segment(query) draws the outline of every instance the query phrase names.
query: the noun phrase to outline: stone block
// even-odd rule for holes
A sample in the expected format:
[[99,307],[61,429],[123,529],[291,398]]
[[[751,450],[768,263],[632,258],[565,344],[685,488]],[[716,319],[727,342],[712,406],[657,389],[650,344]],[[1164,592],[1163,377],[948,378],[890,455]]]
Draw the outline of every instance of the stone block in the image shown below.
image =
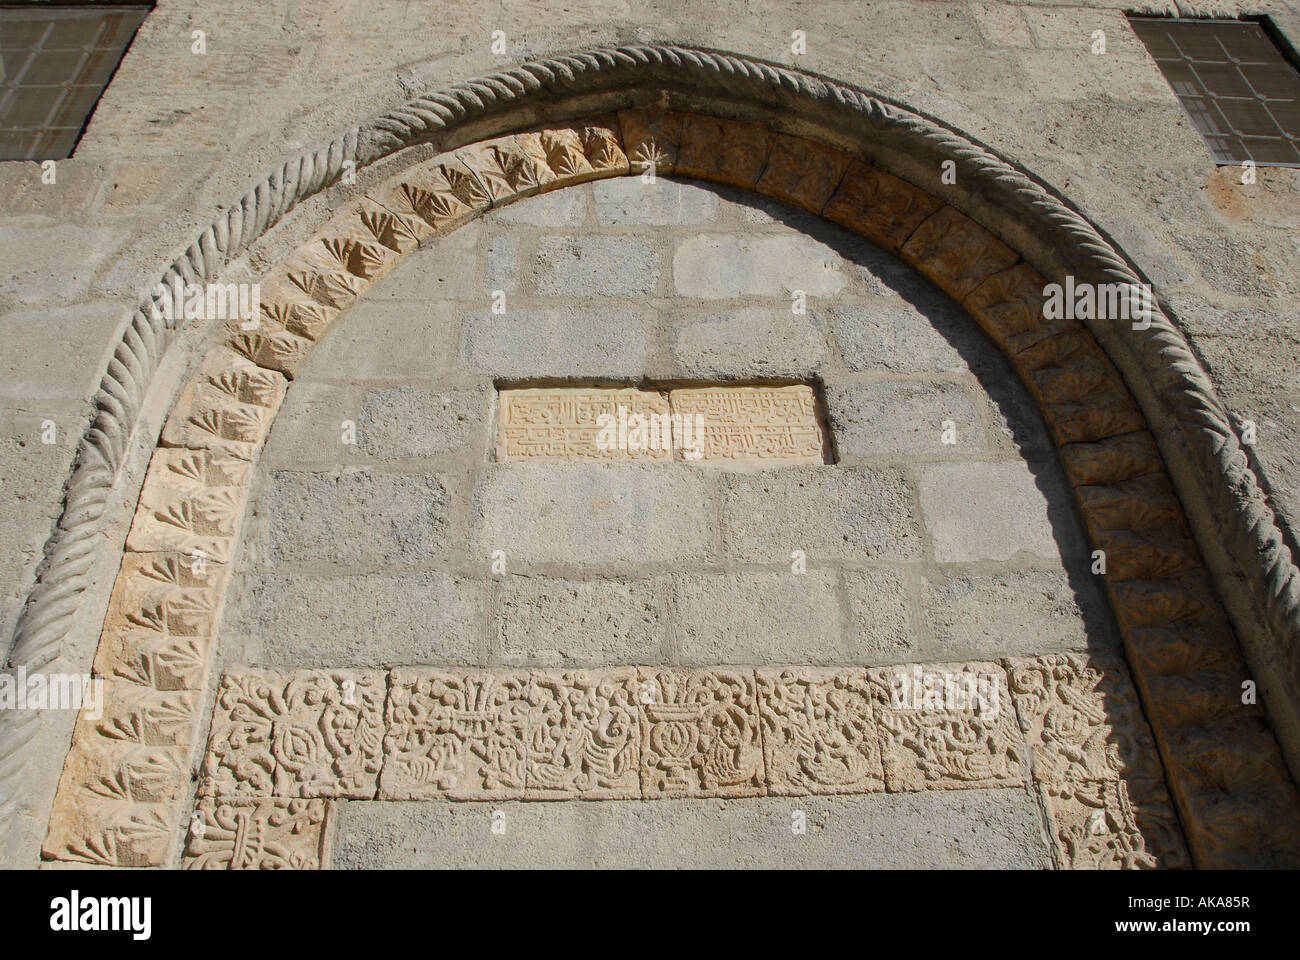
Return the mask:
[[826,345],[820,317],[811,311],[802,315],[793,314],[788,304],[782,303],[767,307],[743,307],[732,311],[680,319],[671,329],[674,371],[676,375],[704,380],[714,379],[782,377],[806,379],[821,372],[826,364]]
[[609,465],[508,463],[491,466],[480,474],[471,499],[470,554],[486,563],[493,550],[505,550],[507,569],[517,570],[519,565],[553,563],[575,568],[598,564],[616,564],[624,567],[704,558],[712,553],[715,533],[714,498],[709,480],[694,471],[665,469],[658,465],[614,464]]
[[393,565],[425,561],[446,552],[449,498],[445,484],[435,476],[390,474],[364,469],[350,469],[332,473],[277,471],[271,474],[265,496],[267,556],[272,563],[314,561],[346,565],[369,563]]
[[464,365],[474,371],[498,377],[641,377],[644,373],[646,346],[646,316],[640,308],[624,306],[610,307],[564,306],[533,309],[510,307],[505,314],[495,315],[488,311],[466,314],[462,320],[461,358]]
[[905,574],[901,569],[879,567],[860,570],[847,570],[843,572],[848,601],[848,648],[853,663],[879,664],[898,663],[913,659],[919,643]]
[[[973,462],[925,465],[920,471],[918,487],[921,508],[934,545],[934,557],[939,563],[1013,559],[1023,552],[1030,557],[1059,565],[1063,555],[1082,557],[1082,540],[1067,492],[1035,475],[1024,462],[994,463]],[[980,506],[976,512],[970,509],[972,503]]]
[[807,236],[768,235],[755,233],[739,235],[709,233],[678,240],[673,253],[673,277],[676,291],[679,296],[713,300],[743,297],[769,297],[781,300],[788,310],[793,291],[802,291],[809,297],[833,296],[847,284],[839,255],[824,243]]
[[661,268],[658,250],[650,240],[641,236],[588,235],[548,236],[538,238],[533,266],[532,289],[543,297],[611,297],[634,298],[650,295],[658,289]]
[[715,191],[699,185],[658,177],[651,183],[645,183],[639,176],[601,181],[593,185],[597,221],[604,226],[654,227],[700,225],[712,223],[717,219],[719,207],[718,195]]
[[537,577],[508,577],[501,581],[495,616],[495,633],[499,654],[508,665],[543,664],[611,665],[656,662],[662,658],[665,624],[656,580],[571,580]]
[[[966,384],[944,380],[921,382],[907,380],[830,386],[826,392],[828,419],[840,457],[950,456],[955,458],[981,454],[989,448],[979,411]],[[955,443],[945,443],[946,436],[955,439]]]
[[690,664],[777,664],[790,662],[828,664],[854,662],[843,641],[838,594],[838,577],[834,571],[813,569],[798,575],[788,569],[778,572],[741,573],[676,577],[674,583],[675,608],[683,662]]
[[357,425],[361,449],[369,456],[379,460],[431,457],[456,453],[475,444],[487,431],[487,423],[490,416],[491,390],[434,392],[409,385],[388,389],[370,391],[363,397]]
[[831,560],[917,560],[922,552],[919,515],[910,490],[901,473],[890,469],[802,467],[725,476],[722,511],[726,556],[752,563],[792,563],[791,552],[802,549],[811,565]]
[[673,459],[674,435],[667,394],[649,390],[606,388],[524,388],[499,391],[497,454],[498,461],[572,461],[669,460]]

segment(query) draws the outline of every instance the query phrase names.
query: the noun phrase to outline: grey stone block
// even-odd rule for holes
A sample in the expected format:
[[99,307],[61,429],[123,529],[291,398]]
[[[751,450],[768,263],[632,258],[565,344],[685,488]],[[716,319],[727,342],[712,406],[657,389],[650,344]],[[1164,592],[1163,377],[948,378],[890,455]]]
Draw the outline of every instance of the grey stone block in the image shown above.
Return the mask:
[[[976,406],[964,384],[945,381],[883,381],[878,383],[831,386],[826,391],[827,414],[839,456],[846,457],[913,456],[942,456],[962,457],[986,451],[988,446]],[[943,443],[946,420],[955,428],[955,444]]]
[[804,550],[807,562],[814,565],[831,560],[918,560],[922,554],[920,525],[910,489],[898,470],[810,466],[727,475],[723,491],[723,520],[727,555],[745,562],[790,564],[793,550]]
[[657,247],[646,237],[621,235],[574,235],[570,236],[544,236],[538,240],[534,261],[533,291],[544,296],[577,297],[642,297],[655,292],[658,286],[661,268]]
[[790,297],[792,291],[802,290],[810,297],[829,296],[838,292],[846,283],[840,256],[824,243],[803,235],[753,233],[744,235],[706,234],[679,240],[674,249],[673,274],[676,292],[682,296],[709,299],[729,299],[741,296]]
[[449,495],[440,480],[435,476],[386,474],[364,469],[348,469],[342,472],[322,473],[279,471],[272,474],[266,493],[268,556],[271,561],[319,561],[337,564],[408,564],[427,560],[444,552],[448,521]]
[[491,419],[492,390],[433,392],[409,386],[371,391],[363,398],[358,425],[359,444],[366,454],[379,460],[430,457],[458,451],[471,444],[485,433]]
[[292,382],[273,423],[263,450],[261,462],[274,466],[323,465],[349,460],[360,455],[359,444],[344,443],[344,421],[350,421],[355,425],[358,414],[354,388],[350,386],[307,380]]
[[643,373],[646,348],[645,317],[639,308],[573,306],[538,309],[511,309],[499,316],[486,311],[467,314],[463,319],[461,354],[464,363],[475,371],[503,377],[637,377]]
[[911,611],[911,600],[903,571],[895,568],[873,568],[864,570],[847,570],[843,572],[849,607],[849,646],[852,662],[874,665],[886,665],[914,660],[919,642]]
[[676,324],[672,331],[675,371],[679,376],[699,378],[791,377],[806,378],[820,371],[826,364],[826,348],[820,320],[812,311],[801,315],[792,313],[788,305],[776,305],[769,307],[751,307],[684,320]]
[[545,227],[573,227],[583,223],[587,212],[587,190],[582,186],[555,189],[544,194],[528,197],[492,211],[483,218],[484,223],[522,224]]
[[367,301],[386,300],[407,300],[430,304],[442,299],[464,299],[476,296],[475,282],[482,225],[476,221],[464,225],[453,232],[405,256],[366,296]]
[[[333,864],[334,869],[443,868],[607,869],[617,867],[657,869],[886,868],[927,869],[1047,869],[1052,862],[1037,806],[1028,789],[989,789],[830,797],[760,798],[741,800],[581,801],[477,803],[349,801],[339,805],[339,829]],[[792,828],[795,812],[803,812],[807,831],[797,835]],[[495,811],[504,814],[504,833],[492,833]]]
[[837,588],[838,576],[832,571],[817,568],[798,575],[788,570],[682,577],[674,578],[675,609],[680,636],[682,662],[694,665],[725,664],[753,665],[798,663],[831,664],[853,662],[843,641]]
[[487,300],[495,300],[499,292],[511,296],[517,293],[519,289],[520,266],[519,255],[519,238],[513,234],[495,235],[484,244],[484,274],[480,292]]
[[925,577],[922,581],[922,603],[936,646],[932,654],[963,660],[991,660],[1005,655],[1026,656],[1071,650],[1114,648],[1118,642],[1110,627],[1104,600],[1096,589],[1074,590],[1064,572],[1023,570],[986,575],[964,575],[952,572],[947,578]]
[[385,667],[413,664],[470,664],[482,662],[482,620],[486,597],[485,583],[437,572],[401,573],[386,572],[366,575],[327,576],[276,573],[236,575],[232,580],[223,625],[223,650],[228,662],[289,669],[316,667]]
[[[952,341],[955,325],[950,317],[933,317],[924,315],[911,304],[900,300],[886,300],[878,303],[832,307],[829,311],[831,327],[847,368],[855,372],[874,370],[910,373],[931,371],[962,372],[968,369],[967,361]],[[963,317],[959,322],[972,327],[972,321]]]
[[623,665],[661,662],[665,631],[657,580],[592,580],[588,581],[510,576],[501,581],[495,621],[498,653],[504,663],[535,665]]
[[1040,488],[1038,479],[1023,462],[992,463],[971,462],[923,465],[919,467],[918,496],[934,548],[935,560],[940,563],[985,560],[1006,561],[1024,554],[1027,558],[1061,563],[1062,550],[1057,541],[1054,519],[1062,526],[1062,533],[1070,543],[1077,525],[1065,495],[1046,478],[1043,482],[1049,493]]
[[455,354],[456,322],[453,305],[431,296],[423,301],[362,300],[345,312],[329,333],[313,350],[290,391],[290,396],[306,381],[317,379],[361,380],[372,379],[413,379],[433,376],[444,370]]
[[593,186],[597,220],[603,225],[658,226],[707,224],[716,221],[719,207],[717,194],[711,189],[658,176],[653,183],[644,183],[639,175],[595,182]]
[[704,558],[712,551],[715,527],[713,493],[704,474],[667,465],[620,465],[500,463],[490,466],[479,475],[471,500],[470,537],[472,554],[487,559],[495,549],[505,550],[508,570],[515,571],[515,564],[553,563],[579,567],[610,563],[626,566]]

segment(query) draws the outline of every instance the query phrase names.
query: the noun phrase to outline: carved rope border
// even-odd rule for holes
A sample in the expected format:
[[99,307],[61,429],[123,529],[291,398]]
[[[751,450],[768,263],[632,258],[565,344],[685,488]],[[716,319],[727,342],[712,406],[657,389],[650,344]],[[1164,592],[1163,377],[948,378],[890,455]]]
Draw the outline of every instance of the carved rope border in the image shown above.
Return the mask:
[[[326,145],[279,166],[209,227],[163,275],[162,283],[212,280],[297,203],[337,181],[349,160],[360,168],[405,148],[474,124],[480,138],[494,121],[505,128],[522,110],[565,107],[562,96],[632,91],[656,83],[687,96],[732,98],[740,110],[756,105],[786,109],[793,123],[822,122],[829,138],[884,157],[900,172],[920,169],[927,157],[957,158],[962,165],[961,189],[946,199],[1003,233],[1037,238],[1043,264],[1071,266],[1085,280],[1138,284],[1140,277],[1087,221],[1056,197],[983,147],[924,117],[851,87],[779,66],[715,52],[672,46],[646,45],[599,50],[527,64],[411,101],[401,109],[353,128]],[[1246,575],[1253,611],[1224,592],[1267,693],[1273,691],[1274,722],[1285,737],[1296,707],[1279,684],[1296,679],[1300,610],[1300,578],[1226,413],[1180,332],[1158,311],[1145,335],[1135,338],[1095,320],[1088,325],[1124,373],[1142,404],[1193,518],[1218,584],[1226,587],[1234,573]],[[36,669],[56,658],[88,580],[101,519],[150,381],[169,340],[170,328],[147,301],[133,316],[95,398],[98,412],[82,441],[65,494],[65,508],[17,630],[10,663]],[[17,799],[29,726],[9,722],[0,749],[0,782],[9,806]],[[1241,622],[1266,625],[1271,647],[1261,648]],[[1216,541],[1226,542],[1225,556],[1215,555]]]

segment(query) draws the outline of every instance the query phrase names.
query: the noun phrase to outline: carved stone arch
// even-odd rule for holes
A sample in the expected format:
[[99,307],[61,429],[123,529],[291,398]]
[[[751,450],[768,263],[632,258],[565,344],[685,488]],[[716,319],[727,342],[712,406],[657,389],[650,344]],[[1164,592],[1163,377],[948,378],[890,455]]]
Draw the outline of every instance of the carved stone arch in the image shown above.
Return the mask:
[[[1093,226],[1051,192],[983,147],[925,117],[824,78],[726,54],[666,46],[640,46],[596,51],[529,64],[413,101],[278,169],[207,229],[162,281],[212,279],[300,200],[334,183],[346,172],[418,144],[437,151],[343,209],[262,282],[264,308],[258,329],[226,328],[172,409],[146,477],[96,659],[96,673],[137,685],[121,708],[138,736],[96,746],[93,730],[79,728],[65,770],[45,855],[127,865],[163,863],[187,785],[192,724],[220,609],[223,566],[231,556],[252,463],[293,373],[341,312],[411,249],[499,205],[548,189],[646,169],[747,187],[835,220],[897,254],[959,302],[1006,353],[1045,415],[1093,543],[1108,554],[1108,590],[1194,858],[1200,866],[1295,864],[1300,856],[1300,805],[1273,732],[1297,765],[1296,639],[1300,632],[1298,575],[1221,404],[1182,336],[1157,307],[1146,331],[1112,320],[1048,321],[1041,306],[1048,282],[1137,284],[1142,278]],[[18,631],[11,663],[38,667],[56,658],[85,581],[106,493],[114,484],[149,381],[175,325],[147,302],[137,313],[105,377],[98,408],[68,486],[67,505]],[[18,727],[5,728],[0,770],[12,782],[27,742]],[[1241,703],[1241,682],[1257,677],[1274,729],[1259,709]],[[196,580],[188,556],[201,549],[218,575]],[[144,627],[168,654],[133,646],[128,633]],[[943,186],[937,173],[944,159],[957,160],[957,183]]]

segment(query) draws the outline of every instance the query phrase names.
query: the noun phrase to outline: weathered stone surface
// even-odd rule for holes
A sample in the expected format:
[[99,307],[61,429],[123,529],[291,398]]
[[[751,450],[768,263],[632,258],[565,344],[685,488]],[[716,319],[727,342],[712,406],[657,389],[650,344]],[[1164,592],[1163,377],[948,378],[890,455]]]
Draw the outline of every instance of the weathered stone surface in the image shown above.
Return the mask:
[[[966,456],[983,452],[988,446],[979,413],[965,384],[949,382],[920,383],[908,381],[884,381],[870,384],[831,387],[826,394],[828,420],[841,456],[874,457],[908,454]],[[955,443],[944,442],[947,437],[955,438]]]
[[738,186],[753,187],[766,166],[767,158],[775,136],[770,130],[757,124],[688,113],[685,119],[674,170],[676,174],[718,181]]
[[887,301],[876,304],[832,307],[828,312],[834,337],[847,366],[854,372],[874,370],[910,373],[932,371],[963,372],[969,368],[947,323],[939,324],[936,311],[922,310],[906,302]]
[[1106,602],[1094,584],[1073,584],[1062,571],[1024,570],[985,575],[951,573],[948,577],[925,577],[922,582],[922,601],[925,615],[938,648],[963,658],[979,659],[1009,654],[1033,654],[1085,648],[1116,648],[1118,641],[1106,623]]
[[571,663],[578,665],[609,665],[660,661],[665,628],[659,585],[653,580],[614,581],[603,579],[581,581],[538,577],[506,577],[501,583],[494,630],[500,656],[509,664]]
[[[335,869],[444,868],[597,869],[615,866],[651,869],[878,868],[949,869],[958,867],[1040,869],[1051,867],[1051,858],[1035,800],[1024,790],[995,789],[849,796],[757,797],[740,802],[722,799],[678,799],[668,803],[645,803],[637,800],[594,803],[525,803],[477,804],[354,802],[339,804],[339,837],[332,861]],[[793,833],[794,814],[803,813],[806,833]],[[494,822],[504,826],[504,833],[492,833]]]
[[652,183],[646,183],[640,178],[614,179],[593,184],[596,219],[601,225],[642,227],[651,226],[702,225],[716,221],[719,207],[717,193],[693,184],[656,177]]
[[801,138],[778,135],[773,140],[770,154],[762,174],[754,188],[760,192],[805,209],[820,212],[840,184],[852,162],[852,158],[841,151]]
[[701,462],[717,461],[731,465],[750,463],[765,465],[771,463],[824,463],[828,453],[816,396],[809,386],[785,387],[714,387],[673,390],[669,395],[672,412],[679,417],[684,431],[689,426],[704,430],[696,443],[680,443],[685,459]]
[[499,392],[497,455],[499,461],[580,460],[672,460],[674,440],[667,395],[663,392],[633,389],[566,388],[507,389]]
[[747,297],[766,297],[780,299],[783,309],[789,309],[791,294],[798,289],[810,297],[832,296],[844,287],[846,279],[838,263],[838,259],[825,244],[805,236],[713,234],[709,233],[678,240],[674,250],[672,269],[676,293],[680,296],[713,300]]
[[746,307],[725,313],[686,318],[674,325],[672,350],[675,374],[704,380],[713,379],[783,377],[806,379],[824,370],[827,361],[825,339],[820,320],[814,313],[794,315],[786,304],[770,307]]
[[773,573],[744,573],[679,577],[674,581],[674,598],[682,656],[685,663],[766,664],[796,661],[811,663],[848,663],[856,658],[843,641],[837,592],[838,579],[833,571],[813,570],[798,575],[787,569]]
[[491,396],[488,390],[432,392],[409,386],[401,386],[390,389],[371,391],[363,399],[357,425],[359,445],[367,455],[385,461],[411,458],[432,457],[456,452],[474,443],[478,436],[486,432],[486,424],[490,415]]
[[628,565],[705,558],[713,551],[715,524],[712,488],[707,479],[694,470],[664,469],[661,465],[611,464],[594,469],[587,464],[545,464],[506,463],[491,466],[481,473],[471,498],[470,555],[487,564],[493,551],[504,550],[508,570],[519,564],[552,563],[576,565],[610,563]]
[[186,869],[225,870],[323,869],[329,865],[331,822],[334,815],[334,803],[318,799],[269,799],[247,800],[206,798],[201,800],[189,827],[184,863]]
[[357,799],[374,797],[381,763],[384,732],[383,708],[386,686],[383,673],[359,671],[301,671],[293,674],[267,673],[226,674],[219,690],[200,792],[206,797],[347,797]]
[[378,563],[407,564],[426,560],[443,552],[446,547],[448,493],[443,482],[431,475],[403,475],[356,469],[332,474],[289,471],[275,471],[265,500],[268,517],[268,556],[272,562],[321,561],[336,564]]
[[568,306],[539,309],[511,308],[505,315],[495,315],[488,311],[472,313],[462,318],[461,359],[472,370],[500,377],[625,377],[642,375],[646,347],[645,320],[640,309],[624,306],[610,307]]
[[854,662],[867,664],[894,663],[910,659],[916,648],[917,630],[905,573],[899,568],[874,567],[862,570],[847,570],[843,574],[848,600],[848,646]]
[[661,268],[656,247],[643,238],[634,236],[573,235],[569,236],[545,236],[540,239],[535,257],[533,288],[542,296],[638,298],[651,294],[657,289]]
[[[1060,490],[1041,490],[1038,479],[1024,463],[968,463],[933,464],[922,469],[918,482],[919,501],[934,545],[934,556],[939,563],[987,560],[1008,560],[1022,553],[1058,564],[1063,554],[1072,553],[1081,544],[1058,541],[1059,525],[1052,524],[1052,516],[1063,512],[1067,494]],[[980,504],[978,514],[969,513],[966,504]]]
[[725,474],[722,492],[722,519],[727,556],[747,562],[790,564],[793,550],[803,550],[806,560],[814,564],[827,560],[919,560],[922,551],[920,515],[908,484],[898,470],[888,469],[802,466],[758,473]]
[[238,575],[231,587],[222,638],[228,650],[241,640],[246,663],[271,667],[337,666],[362,667],[426,662],[471,663],[479,659],[482,643],[482,612],[487,602],[483,583],[439,572],[389,573],[331,576],[275,572]]

